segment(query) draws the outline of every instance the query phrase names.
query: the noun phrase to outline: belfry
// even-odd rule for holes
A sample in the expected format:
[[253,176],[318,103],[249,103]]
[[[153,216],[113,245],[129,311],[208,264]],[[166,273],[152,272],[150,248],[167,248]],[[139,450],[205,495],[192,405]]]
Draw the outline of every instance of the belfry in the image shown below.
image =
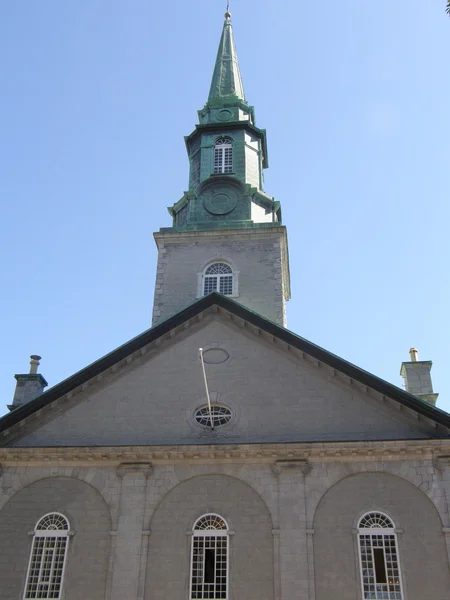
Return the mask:
[[185,141],[190,166],[188,191],[168,210],[173,219],[172,227],[162,229],[154,235],[158,248],[158,262],[152,324],[156,324],[212,291],[231,297],[241,304],[281,325],[286,325],[285,303],[290,297],[290,284],[286,228],[282,225],[280,204],[265,192],[263,171],[268,165],[266,132],[255,125],[255,111],[246,101],[233,35],[230,14],[227,10],[207,102],[198,113],[199,123]]

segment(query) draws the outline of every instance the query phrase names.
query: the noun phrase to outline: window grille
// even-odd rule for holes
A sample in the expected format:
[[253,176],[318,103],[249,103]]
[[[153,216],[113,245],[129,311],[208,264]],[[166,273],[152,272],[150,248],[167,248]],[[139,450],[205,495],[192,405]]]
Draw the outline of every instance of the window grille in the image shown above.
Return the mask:
[[209,514],[198,519],[193,528],[191,560],[191,579],[190,600],[197,600],[210,599],[215,600],[227,600],[228,576],[228,527],[225,521],[221,516],[214,514]]
[[35,526],[25,589],[24,600],[35,598],[48,599],[61,597],[61,593],[69,532],[69,522],[64,516],[57,513],[51,513],[42,517]]
[[213,291],[217,291],[224,295],[233,295],[233,272],[230,266],[224,263],[214,263],[208,267],[205,272],[203,290],[205,296]]
[[219,427],[226,424],[231,420],[232,414],[230,409],[226,406],[222,406],[212,405],[211,408],[211,414],[208,406],[202,407],[196,410],[195,414],[195,418],[196,422],[203,426],[207,427],[211,427],[211,416],[213,423],[214,427]]
[[69,531],[69,523],[63,515],[56,513],[51,513],[41,518],[35,527],[31,551],[24,596],[24,600],[33,599],[61,599],[61,594]]
[[361,574],[363,593],[363,600],[403,600],[400,568],[397,547],[397,542],[394,525],[390,518],[380,512],[371,512],[361,518],[358,530]]
[[231,139],[227,138],[221,138],[216,140],[214,148],[214,173],[232,173],[233,166],[232,147],[232,143]]

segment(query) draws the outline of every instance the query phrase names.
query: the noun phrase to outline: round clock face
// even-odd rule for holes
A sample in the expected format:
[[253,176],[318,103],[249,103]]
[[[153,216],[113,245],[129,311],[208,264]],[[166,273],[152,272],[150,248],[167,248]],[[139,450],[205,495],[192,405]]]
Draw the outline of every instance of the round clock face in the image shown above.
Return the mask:
[[237,190],[232,187],[228,187],[219,185],[213,185],[205,191],[204,205],[207,211],[216,215],[224,215],[235,209],[239,199],[239,195]]
[[226,109],[221,109],[223,110],[218,111],[217,115],[216,115],[218,120],[224,122],[232,120],[233,114],[230,110]]

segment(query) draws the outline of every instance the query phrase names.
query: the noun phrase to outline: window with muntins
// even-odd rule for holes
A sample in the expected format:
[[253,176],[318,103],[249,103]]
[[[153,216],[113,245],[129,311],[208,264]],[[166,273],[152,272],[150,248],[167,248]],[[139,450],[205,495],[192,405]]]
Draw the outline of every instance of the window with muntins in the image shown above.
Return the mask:
[[217,291],[224,295],[233,295],[233,272],[230,266],[224,263],[218,262],[211,265],[205,270],[203,286],[203,294],[206,295],[214,291]]
[[403,600],[401,577],[395,530],[392,520],[381,512],[371,512],[363,516],[359,523],[358,532],[361,575],[363,595],[363,600]]
[[214,173],[232,173],[233,169],[233,159],[232,142],[230,138],[220,138],[215,142],[214,151]]
[[214,405],[210,406],[206,405],[195,410],[195,419],[198,424],[207,427],[211,427],[211,423],[216,428],[225,425],[231,421],[232,413],[228,407],[221,405]]
[[69,522],[64,516],[58,513],[50,513],[41,518],[35,527],[24,594],[24,600],[33,599],[60,599],[61,595],[67,546],[69,537]]
[[191,556],[191,573],[190,600],[201,600],[206,599],[219,600],[227,600],[228,596],[228,527],[226,521],[220,516],[216,514],[208,514],[198,519],[195,524],[193,530]]

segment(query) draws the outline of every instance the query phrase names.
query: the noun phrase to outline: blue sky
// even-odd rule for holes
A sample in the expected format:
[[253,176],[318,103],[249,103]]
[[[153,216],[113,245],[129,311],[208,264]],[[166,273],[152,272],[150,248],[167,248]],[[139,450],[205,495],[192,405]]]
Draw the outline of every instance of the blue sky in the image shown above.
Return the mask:
[[[0,161],[2,308],[0,374],[1,414],[13,397],[16,373],[28,372],[29,354],[42,354],[41,371],[51,386],[150,327],[156,255],[152,232],[171,223],[166,207],[179,200],[187,186],[189,169],[182,136],[189,134],[206,99],[222,25],[225,2],[210,0],[156,2],[30,0],[3,4],[0,27],[1,127]],[[289,239],[292,298],[288,306],[288,328],[400,387],[399,369],[411,346],[418,346],[421,360],[433,359],[434,390],[441,393],[438,406],[450,412],[449,350],[450,90],[447,61],[450,54],[450,20],[445,14],[445,0],[378,1],[352,0],[336,3],[254,0],[232,2],[233,25],[246,96],[255,107],[257,124],[268,132],[270,166],[265,175],[265,190],[281,202]]]

